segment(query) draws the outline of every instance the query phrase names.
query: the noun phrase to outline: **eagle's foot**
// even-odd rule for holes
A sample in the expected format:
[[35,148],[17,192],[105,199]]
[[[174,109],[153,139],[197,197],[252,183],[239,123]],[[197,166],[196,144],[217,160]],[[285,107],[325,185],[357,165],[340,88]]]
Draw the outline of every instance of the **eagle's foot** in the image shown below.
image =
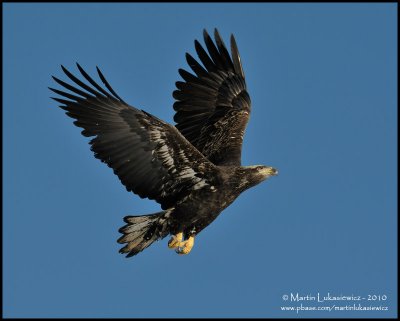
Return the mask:
[[176,248],[176,253],[180,254],[181,255],[185,255],[189,253],[190,253],[194,245],[194,236],[190,236],[186,241],[180,242],[180,243],[177,249]]
[[182,242],[183,238],[183,233],[181,232],[182,233],[177,233],[177,234],[172,236],[168,243],[168,247],[172,249],[177,248],[179,247]]

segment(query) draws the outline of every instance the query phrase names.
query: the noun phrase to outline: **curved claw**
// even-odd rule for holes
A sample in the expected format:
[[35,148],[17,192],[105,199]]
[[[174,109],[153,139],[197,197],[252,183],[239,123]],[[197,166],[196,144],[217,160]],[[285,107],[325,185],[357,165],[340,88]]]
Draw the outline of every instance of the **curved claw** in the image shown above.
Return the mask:
[[180,255],[185,255],[190,253],[194,245],[194,237],[192,236],[190,236],[188,240],[181,242],[180,243],[177,249],[176,248],[176,253]]
[[168,243],[168,247],[172,249],[177,248],[179,247],[182,242],[183,237],[183,233],[179,233],[177,234],[172,236]]

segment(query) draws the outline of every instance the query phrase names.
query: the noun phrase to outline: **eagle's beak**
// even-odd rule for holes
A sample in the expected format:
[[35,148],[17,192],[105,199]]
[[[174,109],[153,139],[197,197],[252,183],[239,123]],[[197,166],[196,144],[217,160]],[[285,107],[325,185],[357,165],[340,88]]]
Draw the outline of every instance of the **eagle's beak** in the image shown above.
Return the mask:
[[278,170],[276,168],[272,168],[271,166],[270,171],[270,175],[273,176],[277,176],[278,174]]

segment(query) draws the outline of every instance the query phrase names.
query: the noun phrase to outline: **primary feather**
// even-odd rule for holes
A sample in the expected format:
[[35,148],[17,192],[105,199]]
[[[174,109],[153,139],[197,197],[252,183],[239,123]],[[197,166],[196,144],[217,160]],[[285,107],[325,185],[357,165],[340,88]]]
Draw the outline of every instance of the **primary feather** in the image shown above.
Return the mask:
[[217,165],[241,165],[241,152],[244,132],[249,118],[251,107],[250,97],[247,91],[240,57],[234,37],[231,35],[231,57],[217,30],[215,30],[216,45],[205,29],[203,33],[208,54],[196,39],[195,44],[196,51],[204,68],[190,54],[186,54],[187,61],[194,74],[184,70],[180,69],[180,74],[185,81],[176,83],[177,90],[174,91],[173,96],[178,101],[174,103],[176,126],[187,139],[212,162]]

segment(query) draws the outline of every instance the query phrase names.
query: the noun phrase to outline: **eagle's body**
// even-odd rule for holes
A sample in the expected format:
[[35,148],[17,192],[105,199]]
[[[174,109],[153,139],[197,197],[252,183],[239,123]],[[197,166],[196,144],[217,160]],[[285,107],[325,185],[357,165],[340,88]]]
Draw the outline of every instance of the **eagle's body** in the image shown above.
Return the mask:
[[260,182],[263,177],[258,177],[257,170],[252,168],[229,166],[222,166],[217,169],[215,176],[210,181],[210,185],[204,188],[196,190],[192,192],[181,200],[176,203],[171,216],[171,233],[175,234],[181,231],[187,236],[198,234],[201,230],[207,226],[247,188]]
[[127,245],[120,250],[128,256],[135,255],[157,240],[165,237],[169,234],[173,235],[168,247],[175,248],[180,255],[189,253],[193,245],[194,237],[208,225],[245,190],[276,174],[277,170],[266,166],[241,166],[241,150],[244,131],[250,114],[250,98],[247,92],[243,71],[235,40],[231,37],[232,59],[215,29],[216,46],[205,30],[204,37],[209,54],[195,41],[196,50],[204,67],[188,54],[186,58],[195,75],[180,69],[180,74],[185,81],[176,83],[177,89],[172,95],[178,101],[174,103],[176,127],[170,125],[150,114],[125,103],[115,92],[98,69],[99,75],[107,90],[100,86],[78,65],[79,71],[91,86],[81,81],[63,67],[64,72],[80,89],[53,77],[55,81],[70,91],[70,93],[50,88],[54,92],[68,99],[55,98],[75,121],[74,124],[84,129],[81,134],[94,137],[90,142],[94,156],[112,168],[126,188],[143,198],[155,199],[164,211],[150,215],[124,217],[126,224],[120,231],[123,235],[118,241]]

